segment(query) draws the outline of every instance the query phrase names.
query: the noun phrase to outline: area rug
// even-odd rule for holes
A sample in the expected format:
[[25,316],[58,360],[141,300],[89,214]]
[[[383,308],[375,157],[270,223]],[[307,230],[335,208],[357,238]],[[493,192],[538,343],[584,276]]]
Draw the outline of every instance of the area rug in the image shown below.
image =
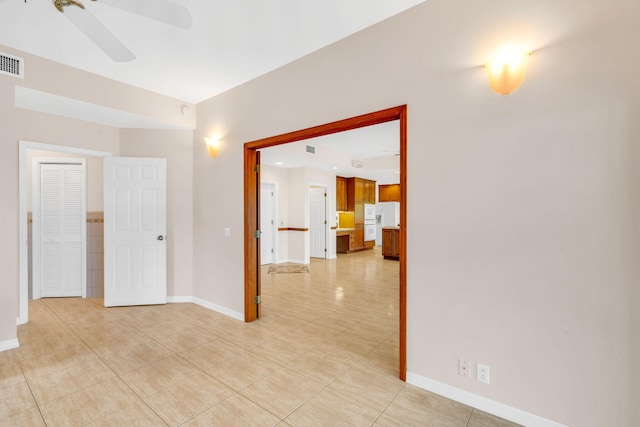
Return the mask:
[[300,273],[309,273],[309,269],[307,265],[301,264],[272,264],[269,268],[268,273],[273,274],[279,274]]

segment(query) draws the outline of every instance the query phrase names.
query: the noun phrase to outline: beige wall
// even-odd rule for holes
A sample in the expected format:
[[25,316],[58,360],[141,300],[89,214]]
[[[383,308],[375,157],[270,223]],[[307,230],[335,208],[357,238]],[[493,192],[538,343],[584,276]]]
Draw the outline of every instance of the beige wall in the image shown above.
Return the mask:
[[[175,153],[163,136],[128,132],[118,133],[116,148],[124,150],[120,138],[133,142],[126,152],[153,155],[164,150],[181,164],[192,155],[193,179],[193,291],[196,296],[237,312],[243,311],[243,142],[274,135],[401,104],[409,105],[408,222],[408,371],[562,423],[578,426],[633,425],[640,423],[638,408],[640,316],[634,304],[640,299],[638,262],[640,229],[638,126],[639,64],[631,42],[639,38],[637,1],[618,0],[614,8],[605,0],[513,2],[503,0],[461,1],[432,0],[385,22],[199,105],[198,125],[192,149]],[[32,123],[13,106],[16,84],[190,127],[195,121],[179,114],[182,103],[2,47],[3,51],[25,57],[28,66],[25,81],[0,75],[0,197],[0,231],[5,238],[0,244],[0,342],[15,339],[18,296],[17,140],[22,139],[53,143],[49,135],[76,134],[45,114]],[[529,63],[523,86],[507,98],[491,93],[481,64],[492,51],[513,38],[537,50]],[[485,385],[457,376],[457,360],[460,356],[492,366],[492,385]],[[223,144],[219,158],[208,158],[203,138],[220,132]],[[176,259],[175,278],[190,268],[188,256]],[[188,213],[174,218],[188,230]],[[189,292],[181,283],[173,286],[175,292]],[[94,142],[83,138],[81,143],[92,149]],[[226,226],[233,232],[228,239],[222,233]],[[188,237],[180,245],[189,248]]]
[[[181,107],[187,103],[113,81],[5,47],[0,45],[0,50],[25,58],[25,79],[0,75],[0,172],[2,176],[0,192],[3,202],[0,212],[0,231],[5,238],[0,243],[0,266],[3,272],[3,280],[0,286],[0,347],[16,338],[16,320],[19,310],[18,219],[18,140],[90,149],[110,152],[117,155],[120,149],[120,133],[116,128],[15,108],[15,86],[22,86],[140,115],[179,127],[195,127],[195,116],[182,116]],[[182,266],[175,271],[186,271],[180,286],[191,289],[190,277],[191,265],[190,253],[192,246],[189,241],[192,233],[187,223],[187,238],[182,244],[186,248],[183,256],[176,256],[174,260]],[[192,155],[190,146],[182,144],[183,156],[190,160]],[[175,190],[182,195],[189,197],[189,191],[181,187]],[[155,147],[147,144],[149,157],[153,155]],[[184,214],[187,219],[191,217],[188,202]],[[184,141],[184,135],[176,138],[176,145]],[[181,292],[186,290],[175,285],[176,290]]]
[[[527,2],[434,0],[199,105],[196,142],[215,129],[223,131],[225,148],[214,162],[201,150],[194,153],[195,266],[196,296],[241,311],[243,274],[242,229],[242,143],[406,103],[409,109],[408,150],[408,371],[558,422],[576,426],[635,425],[632,415],[637,343],[640,332],[630,297],[637,296],[638,218],[630,197],[638,192],[636,174],[638,155],[633,146],[639,131],[629,103],[637,98],[638,61],[623,48],[640,35],[630,16],[637,16],[637,6],[623,0],[617,9],[603,1]],[[531,58],[523,86],[507,98],[491,93],[481,62],[510,37],[529,42],[536,51]],[[492,385],[484,385],[456,374],[459,356],[491,366]],[[235,230],[231,240],[221,238],[224,225]],[[213,201],[224,200],[224,210]]]
[[193,224],[193,184],[192,165],[193,131],[187,131],[128,129],[123,129],[120,133],[120,155],[126,157],[161,157],[167,159],[167,288],[168,296],[193,296],[193,237],[194,233]]
[[49,114],[20,109],[16,109],[16,133],[19,140],[85,149],[108,152],[117,155],[119,148],[119,132],[117,128]]
[[3,179],[0,180],[0,195],[3,201],[0,211],[0,235],[5,236],[0,243],[0,269],[3,273],[3,277],[0,283],[0,343],[11,340],[16,339],[16,320],[19,314],[18,295],[18,236],[19,232],[18,223],[18,145],[15,141],[15,125],[14,88],[12,84],[0,76],[0,169]]
[[24,58],[25,80],[9,78],[13,84],[48,93],[73,99],[162,121],[183,128],[195,128],[195,115],[191,113],[182,115],[182,106],[187,105],[190,111],[195,110],[191,104],[128,85],[23,52],[0,45],[0,50]]

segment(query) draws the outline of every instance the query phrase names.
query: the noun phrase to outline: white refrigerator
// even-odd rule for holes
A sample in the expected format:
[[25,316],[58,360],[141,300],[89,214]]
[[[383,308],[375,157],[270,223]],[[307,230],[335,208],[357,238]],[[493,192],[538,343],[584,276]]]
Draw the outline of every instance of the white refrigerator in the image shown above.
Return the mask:
[[381,203],[376,203],[376,221],[377,225],[376,236],[376,246],[382,246],[382,227],[389,226],[399,226],[400,220],[400,202],[383,202]]

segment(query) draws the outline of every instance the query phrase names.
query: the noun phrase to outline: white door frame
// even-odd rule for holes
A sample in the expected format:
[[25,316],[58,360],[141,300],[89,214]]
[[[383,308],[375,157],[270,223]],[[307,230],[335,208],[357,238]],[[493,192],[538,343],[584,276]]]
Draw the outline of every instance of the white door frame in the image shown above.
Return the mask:
[[28,202],[28,184],[29,180],[28,173],[28,150],[33,149],[58,152],[62,153],[83,155],[97,157],[104,157],[111,156],[113,153],[94,150],[49,144],[19,140],[19,157],[18,161],[19,175],[19,316],[17,319],[17,325],[28,323],[28,228],[27,224]]
[[56,157],[44,158],[41,157],[32,159],[32,247],[33,249],[32,254],[33,260],[32,264],[33,284],[32,294],[34,299],[40,299],[42,296],[42,283],[39,279],[37,287],[35,278],[41,278],[42,273],[38,267],[36,276],[36,265],[41,266],[41,230],[40,226],[41,198],[42,190],[40,181],[41,177],[41,166],[44,164],[66,164],[82,166],[85,191],[83,195],[85,208],[85,211],[82,217],[84,220],[84,230],[82,234],[82,247],[83,255],[81,297],[86,298],[87,283],[86,270],[86,252],[87,248],[86,237],[86,214],[87,192],[86,158],[61,158]]
[[[273,248],[272,263],[277,265],[278,261],[278,226],[277,222],[278,204],[278,200],[277,183],[268,181],[261,181],[260,186],[260,190],[262,190],[262,186],[268,186],[272,189],[274,194],[273,198],[273,202],[271,212],[273,223],[271,226],[271,231],[272,239],[271,243]],[[260,208],[262,209],[262,205]],[[261,238],[261,242],[263,241]]]
[[[325,220],[324,229],[324,244],[325,248],[324,257],[319,259],[328,259],[328,243],[329,235],[328,230],[329,226],[328,213],[328,205],[327,201],[328,193],[330,187],[324,183],[313,183],[309,182],[307,190],[307,209],[307,222],[311,228],[311,200],[310,195],[311,191],[318,189],[323,189],[325,195],[324,200],[324,222]],[[309,229],[308,252],[310,258],[311,248],[311,234],[313,230]]]

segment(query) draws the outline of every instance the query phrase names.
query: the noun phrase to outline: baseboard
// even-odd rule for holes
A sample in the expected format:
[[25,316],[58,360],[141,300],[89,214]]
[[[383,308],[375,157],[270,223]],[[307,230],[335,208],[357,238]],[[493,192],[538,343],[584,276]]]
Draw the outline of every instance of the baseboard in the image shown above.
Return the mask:
[[9,350],[14,349],[19,347],[19,343],[18,339],[11,339],[13,340],[8,340],[0,342],[0,352]]
[[236,312],[227,308],[210,302],[197,297],[191,296],[167,296],[167,303],[194,303],[201,306],[211,310],[244,322],[244,317],[243,313]]
[[448,398],[507,420],[529,427],[567,427],[567,426],[501,403],[437,381],[411,372],[407,372],[407,383],[411,384],[423,389]]
[[167,299],[167,303],[190,303],[194,302],[192,296],[168,296]]
[[244,314],[210,302],[197,297],[192,297],[192,302],[201,306],[217,312],[221,314],[225,315],[244,322]]

